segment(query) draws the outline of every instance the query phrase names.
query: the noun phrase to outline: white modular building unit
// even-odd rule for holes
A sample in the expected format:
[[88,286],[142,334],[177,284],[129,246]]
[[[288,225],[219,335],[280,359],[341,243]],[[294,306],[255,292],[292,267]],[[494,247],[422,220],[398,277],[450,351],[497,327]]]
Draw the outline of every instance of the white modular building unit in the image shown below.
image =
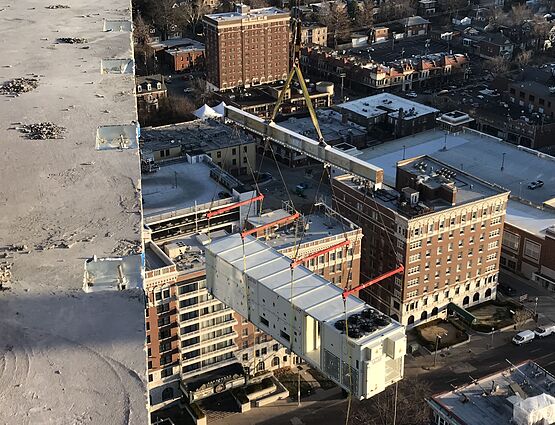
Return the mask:
[[232,308],[263,331],[304,359],[358,399],[367,399],[382,391],[388,386],[402,379],[406,346],[405,328],[397,322],[382,314],[354,296],[350,296],[343,302],[342,289],[301,266],[291,269],[291,260],[262,242],[250,236],[242,239],[239,233],[212,241],[206,248],[207,289],[218,299]]

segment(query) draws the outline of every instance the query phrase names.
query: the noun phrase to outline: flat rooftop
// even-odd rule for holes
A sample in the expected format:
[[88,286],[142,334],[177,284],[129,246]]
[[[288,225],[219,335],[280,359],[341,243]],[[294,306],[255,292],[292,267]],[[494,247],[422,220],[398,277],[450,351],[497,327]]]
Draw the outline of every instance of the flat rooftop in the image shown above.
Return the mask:
[[369,119],[382,115],[387,114],[397,118],[399,111],[402,108],[404,112],[404,120],[411,120],[429,114],[434,114],[440,111],[436,109],[389,93],[381,93],[379,94],[351,101],[337,105],[338,108],[355,113]]
[[142,128],[140,140],[143,149],[149,150],[156,150],[170,147],[181,146],[183,150],[188,151],[204,151],[203,152],[231,147],[254,142],[253,137],[241,131],[237,131],[220,121],[215,119],[198,119],[193,121],[157,127],[150,127]]
[[555,378],[531,360],[480,379],[451,391],[433,396],[429,401],[435,409],[439,408],[450,416],[456,418],[461,425],[496,425],[504,423],[512,423],[513,413],[513,404],[519,403],[533,402],[532,397],[546,395],[545,401],[553,403],[555,399],[550,395],[555,383]]
[[243,13],[237,12],[236,11],[232,12],[205,15],[205,18],[208,18],[217,22],[228,22],[246,20],[260,20],[275,16],[282,17],[288,17],[290,16],[289,12],[280,9],[275,7],[265,7],[267,8],[251,9],[247,9],[247,11]]
[[[384,169],[384,182],[394,187],[396,163],[403,159],[403,149],[406,158],[428,155],[450,165],[454,168],[510,191],[512,198],[509,202],[507,210],[507,222],[512,225],[513,219],[516,226],[541,235],[546,228],[555,224],[555,212],[547,208],[539,209],[544,203],[552,202],[555,197],[555,158],[542,153],[506,143],[497,138],[475,131],[466,129],[458,134],[448,134],[438,129],[420,133],[362,150],[362,154],[357,157]],[[544,186],[534,190],[527,189],[528,184],[538,179],[544,180]],[[504,154],[505,152],[504,169],[500,170]],[[527,204],[535,204],[535,207],[518,202],[518,198]],[[447,149],[443,150],[445,144]]]
[[[208,161],[193,163],[182,161],[161,166],[157,172],[143,175],[142,182],[143,207],[145,217],[167,212],[204,204],[219,200],[221,192],[231,195],[230,190],[211,177],[211,170],[222,171],[217,166]],[[225,173],[230,179],[234,178]]]
[[163,49],[171,50],[176,49],[174,50],[187,51],[204,50],[205,48],[204,44],[198,41],[188,38],[179,38],[175,39],[172,39],[156,42],[149,43],[150,47],[151,47],[155,50],[165,50]]
[[[301,240],[303,244],[311,242],[332,236],[342,235],[347,231],[358,229],[354,224],[338,215],[328,208],[315,208],[312,214],[302,217],[304,225],[300,225],[295,233],[295,225],[282,226],[277,230],[273,231],[271,237],[263,240],[267,245],[277,250],[282,250],[293,246]],[[265,214],[259,217],[253,217],[249,218],[249,222],[257,226],[289,216],[290,214],[283,210],[279,209]]]
[[[326,141],[332,141],[342,139],[349,141],[350,137],[362,137],[366,136],[367,132],[365,128],[352,122],[343,123],[341,114],[331,109],[316,109],[316,113],[318,117],[319,126]],[[279,123],[279,125],[311,138],[316,139],[317,135],[310,117],[292,117]]]
[[[85,259],[93,257],[115,257],[140,248],[142,230],[139,157],[137,148],[95,150],[97,127],[107,125],[132,125],[137,118],[131,43],[131,4],[129,0],[70,1],[67,8],[47,8],[59,2],[29,1],[6,1],[0,9],[0,38],[4,55],[0,69],[0,84],[21,77],[36,78],[38,85],[34,90],[18,95],[0,94],[0,153],[4,161],[0,171],[0,254],[7,254],[13,265],[11,290],[0,292],[1,356],[4,370],[0,375],[0,423],[66,423],[85,422],[103,424],[129,423],[144,424],[148,423],[146,388],[144,301],[140,290],[86,293],[82,290]],[[19,130],[22,125],[50,122],[65,129],[62,139],[33,140]],[[59,42],[58,37],[85,38],[87,43],[73,44]],[[4,249],[13,244],[23,244],[24,254]],[[105,26],[121,28],[104,32]],[[101,61],[108,72],[101,74]],[[114,65],[109,59],[123,59]]]

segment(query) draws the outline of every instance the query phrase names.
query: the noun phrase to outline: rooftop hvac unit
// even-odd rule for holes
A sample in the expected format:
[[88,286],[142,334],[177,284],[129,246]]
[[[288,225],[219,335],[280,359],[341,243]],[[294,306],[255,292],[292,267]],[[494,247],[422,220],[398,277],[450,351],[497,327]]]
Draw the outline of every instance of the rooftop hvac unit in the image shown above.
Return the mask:
[[291,260],[259,240],[246,235],[244,239],[238,234],[213,241],[206,249],[206,273],[208,290],[217,298],[240,314],[284,346],[292,348],[295,353],[327,376],[342,388],[349,391],[358,399],[370,398],[402,378],[406,341],[404,327],[372,308],[356,297],[348,296],[343,302],[342,289],[301,266],[291,269]]

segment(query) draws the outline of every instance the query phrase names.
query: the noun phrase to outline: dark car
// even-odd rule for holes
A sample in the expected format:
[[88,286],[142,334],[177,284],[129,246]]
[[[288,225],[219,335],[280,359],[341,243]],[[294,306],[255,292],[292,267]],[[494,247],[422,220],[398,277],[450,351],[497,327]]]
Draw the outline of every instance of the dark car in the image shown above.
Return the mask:
[[538,180],[531,182],[528,186],[529,189],[533,190],[537,188],[541,188],[544,184],[545,183],[541,180]]

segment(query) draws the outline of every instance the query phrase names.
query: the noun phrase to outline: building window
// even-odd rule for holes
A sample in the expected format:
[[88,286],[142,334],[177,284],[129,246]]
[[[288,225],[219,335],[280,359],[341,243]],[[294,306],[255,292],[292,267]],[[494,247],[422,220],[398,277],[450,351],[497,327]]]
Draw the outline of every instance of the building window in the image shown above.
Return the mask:
[[535,261],[538,261],[540,257],[541,247],[541,245],[532,241],[528,239],[525,239],[524,246],[524,250],[523,255],[526,257]]
[[247,352],[246,354],[244,354],[242,355],[242,359],[243,361],[247,361],[249,360],[249,356]]
[[244,328],[242,331],[242,335],[244,336],[248,336],[248,328]]
[[411,291],[407,293],[407,298],[412,298],[418,295],[418,290],[413,290],[415,291]]
[[519,249],[520,237],[520,236],[509,231],[505,230],[504,231],[502,241],[502,245],[507,248],[517,251]]

